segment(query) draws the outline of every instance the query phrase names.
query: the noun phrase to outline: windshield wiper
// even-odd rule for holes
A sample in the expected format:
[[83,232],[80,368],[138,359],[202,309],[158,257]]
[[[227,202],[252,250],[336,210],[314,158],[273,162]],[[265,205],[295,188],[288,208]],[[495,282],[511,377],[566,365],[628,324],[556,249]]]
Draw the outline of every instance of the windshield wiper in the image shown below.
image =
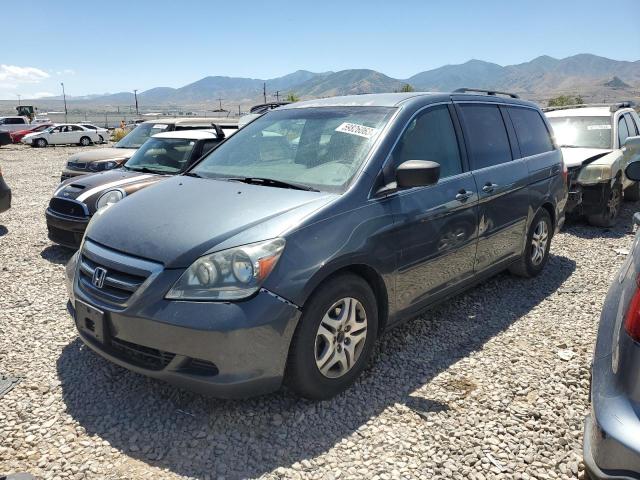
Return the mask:
[[132,167],[125,167],[126,169],[131,170],[137,172],[143,173],[160,174],[164,174],[168,172],[164,172],[156,170],[150,169],[147,167],[134,168]]
[[188,172],[183,173],[184,176],[187,176],[197,178],[204,178],[203,176],[195,172],[190,171]]
[[229,177],[220,179],[230,181],[235,181],[250,184],[269,186],[280,188],[285,188],[308,191],[318,192],[320,191],[307,185],[296,183],[283,181],[269,178],[259,177]]
[[577,145],[573,145],[563,144],[565,145],[560,145],[560,148],[584,148],[582,147]]

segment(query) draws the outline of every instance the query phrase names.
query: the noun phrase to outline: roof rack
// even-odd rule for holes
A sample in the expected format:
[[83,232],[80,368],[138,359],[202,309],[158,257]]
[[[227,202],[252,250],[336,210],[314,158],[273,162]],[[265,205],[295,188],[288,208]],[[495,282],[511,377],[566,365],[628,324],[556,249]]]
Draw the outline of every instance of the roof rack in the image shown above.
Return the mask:
[[504,95],[508,96],[512,98],[521,98],[517,94],[513,93],[494,90],[490,90],[471,88],[459,88],[455,90],[454,89],[453,93],[466,93],[470,92],[483,93],[493,96],[500,95]]
[[211,123],[212,128],[214,129],[216,133],[216,137],[219,139],[223,139],[225,138],[225,134],[221,127],[217,124],[215,123]]
[[545,112],[548,112],[557,110],[570,109],[584,108],[601,107],[609,107],[610,112],[614,112],[622,108],[630,108],[634,106],[634,102],[630,101],[622,101],[624,102],[610,103],[601,103],[583,104],[569,105],[553,107],[545,107],[541,109]]

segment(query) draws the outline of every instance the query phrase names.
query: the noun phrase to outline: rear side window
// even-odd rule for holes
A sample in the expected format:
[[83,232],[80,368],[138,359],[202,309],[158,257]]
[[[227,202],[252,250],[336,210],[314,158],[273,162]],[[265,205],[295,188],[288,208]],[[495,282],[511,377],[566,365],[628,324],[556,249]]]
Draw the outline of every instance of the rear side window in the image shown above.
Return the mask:
[[628,128],[623,116],[622,115],[619,117],[618,124],[618,130],[619,148],[621,148],[628,137],[630,136]]
[[526,108],[508,107],[509,115],[513,124],[520,148],[521,156],[526,157],[552,151],[553,145],[550,134],[540,114],[535,110]]
[[512,158],[509,140],[502,116],[498,106],[482,104],[460,104],[459,109],[463,125],[472,171],[509,162]]
[[393,160],[394,168],[407,160],[426,160],[440,163],[440,178],[444,178],[458,174],[462,172],[462,167],[456,134],[447,106],[437,106],[423,111],[411,120],[399,141],[393,153]]

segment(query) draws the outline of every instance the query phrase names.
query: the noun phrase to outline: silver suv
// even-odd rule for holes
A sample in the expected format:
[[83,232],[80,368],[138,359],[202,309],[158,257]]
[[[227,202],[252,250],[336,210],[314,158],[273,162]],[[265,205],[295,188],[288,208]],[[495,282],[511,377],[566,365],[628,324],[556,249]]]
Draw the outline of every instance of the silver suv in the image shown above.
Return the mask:
[[565,164],[568,169],[569,193],[567,211],[585,215],[590,223],[597,226],[610,226],[615,222],[623,195],[625,199],[633,201],[640,200],[640,185],[626,177],[624,171],[629,162],[640,159],[640,118],[631,106],[630,101],[616,104],[579,105],[546,109],[546,114],[553,128],[556,140],[562,150]]

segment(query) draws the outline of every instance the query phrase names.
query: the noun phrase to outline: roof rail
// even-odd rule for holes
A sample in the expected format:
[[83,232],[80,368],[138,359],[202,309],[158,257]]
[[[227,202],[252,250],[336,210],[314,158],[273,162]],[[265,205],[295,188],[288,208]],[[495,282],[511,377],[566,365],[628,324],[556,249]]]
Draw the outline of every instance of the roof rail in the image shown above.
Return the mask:
[[488,95],[494,96],[499,95],[504,95],[508,96],[512,98],[521,98],[517,94],[513,93],[494,90],[490,90],[471,88],[459,88],[455,90],[454,89],[453,93],[465,93],[469,92],[484,93]]
[[545,107],[541,109],[546,112],[557,110],[570,109],[584,108],[601,107],[609,107],[610,111],[614,112],[622,108],[630,108],[634,106],[634,102],[630,101],[622,101],[624,102],[610,103],[602,103],[582,104],[570,105],[551,107]]
[[211,123],[212,128],[214,129],[216,133],[216,137],[219,139],[223,139],[225,138],[225,134],[221,127],[217,124],[215,123]]

